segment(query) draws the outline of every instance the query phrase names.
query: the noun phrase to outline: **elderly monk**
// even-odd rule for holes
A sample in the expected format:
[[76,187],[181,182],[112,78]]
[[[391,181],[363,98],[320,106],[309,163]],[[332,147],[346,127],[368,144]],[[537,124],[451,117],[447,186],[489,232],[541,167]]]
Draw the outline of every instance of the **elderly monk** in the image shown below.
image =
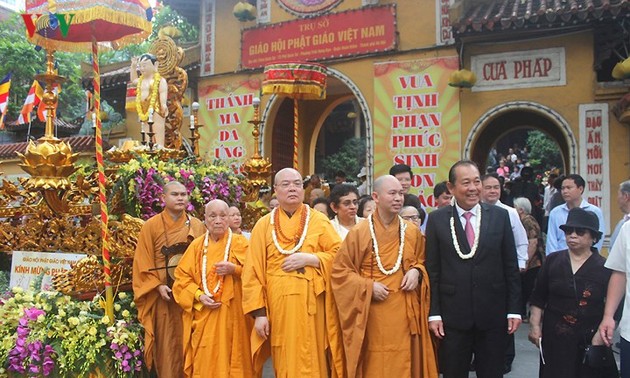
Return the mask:
[[248,328],[242,308],[242,292],[240,279],[243,265],[248,248],[248,240],[243,236],[232,232],[228,225],[229,207],[224,201],[216,199],[209,202],[205,208],[205,223],[207,230],[205,235],[194,240],[179,263],[175,273],[176,278],[173,288],[174,298],[183,309],[183,324],[184,370],[186,377],[200,376],[219,377],[254,377],[251,363],[249,337],[253,323],[250,318]]
[[403,204],[404,189],[395,176],[385,175],[375,181],[372,195],[377,206],[376,211],[363,222],[358,223],[348,234],[334,260],[331,281],[342,330],[348,377],[437,377],[438,373],[433,343],[428,328],[428,313],[430,301],[427,274],[423,265],[425,256],[425,240],[418,227],[400,218],[398,214]]
[[163,250],[169,251],[180,245],[184,251],[182,243],[189,243],[195,238],[203,234],[205,230],[202,222],[195,218],[188,216],[185,211],[189,203],[188,191],[181,183],[173,181],[164,185],[161,197],[164,203],[164,211],[148,220],[143,226],[139,235],[133,263],[133,284],[134,298],[138,313],[138,318],[145,330],[145,346],[144,355],[148,370],[154,369],[159,377],[181,377],[183,373],[182,334],[182,310],[171,297],[171,290],[167,284],[167,263]]
[[276,377],[327,377],[331,374],[327,365],[327,347],[329,351],[333,377],[343,375],[343,356],[340,350],[336,317],[329,287],[329,280],[332,261],[340,243],[340,239],[326,216],[302,203],[304,198],[301,173],[289,167],[279,171],[275,177],[274,186],[280,206],[259,220],[252,231],[250,253],[245,264],[243,274],[243,311],[255,317],[255,328],[252,334],[252,351],[256,370],[266,360],[269,340]]

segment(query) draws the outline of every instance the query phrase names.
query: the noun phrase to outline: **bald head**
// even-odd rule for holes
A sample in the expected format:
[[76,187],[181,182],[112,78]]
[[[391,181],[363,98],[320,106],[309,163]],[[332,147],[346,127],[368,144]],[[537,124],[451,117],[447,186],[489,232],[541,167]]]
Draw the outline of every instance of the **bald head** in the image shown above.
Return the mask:
[[[381,193],[386,186],[388,188],[393,185],[393,186],[402,188],[402,186],[398,180],[392,175],[383,175],[376,179],[373,186],[374,192]],[[395,185],[395,183],[397,183],[400,185]]]
[[163,193],[167,193],[173,190],[177,190],[178,191],[182,190],[186,191],[186,187],[181,183],[177,181],[170,181],[163,185]]
[[188,192],[185,186],[179,182],[175,181],[167,182],[163,187],[163,191],[161,197],[164,204],[164,209],[170,214],[173,219],[177,219],[185,212],[189,202]]
[[292,168],[284,168],[277,173],[274,180],[274,188],[280,206],[285,212],[293,213],[301,206],[304,199],[304,192],[301,174],[296,170]]
[[379,215],[383,221],[391,221],[392,218],[398,214],[403,204],[404,192],[402,185],[396,177],[389,175],[385,175],[376,179],[374,183],[374,191],[372,195],[377,207]]
[[211,236],[216,240],[220,239],[225,233],[228,227],[228,215],[229,207],[227,203],[219,199],[215,199],[207,203],[205,207],[205,225]]
[[274,185],[278,185],[283,179],[284,177],[291,176],[299,176],[299,179],[302,180],[302,177],[300,173],[296,170],[292,168],[284,168],[277,172],[275,176],[274,181]]
[[210,201],[205,205],[205,211],[206,215],[209,212],[219,210],[224,210],[227,212],[228,208],[229,210],[229,205],[224,201],[219,199],[215,199]]

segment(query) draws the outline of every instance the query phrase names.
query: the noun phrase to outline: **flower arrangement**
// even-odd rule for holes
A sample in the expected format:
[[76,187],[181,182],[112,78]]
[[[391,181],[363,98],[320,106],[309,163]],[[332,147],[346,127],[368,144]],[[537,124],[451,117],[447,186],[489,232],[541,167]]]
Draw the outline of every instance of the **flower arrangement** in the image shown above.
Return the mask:
[[[118,177],[112,191],[114,193],[120,193],[120,200],[125,205],[123,211],[132,216],[147,219],[161,212],[163,205],[161,197],[163,184],[169,181],[176,180],[185,185],[190,195],[190,203],[188,211],[198,215],[203,215],[203,206],[212,199],[221,199],[229,203],[238,203],[244,195],[242,183],[245,179],[243,175],[234,173],[231,167],[218,164],[198,163],[194,160],[174,161],[165,162],[147,155],[139,155],[125,164],[120,166],[117,172]],[[116,208],[111,203],[109,208]]]
[[98,295],[91,301],[78,301],[59,293],[44,291],[37,292],[16,287],[4,296],[0,302],[0,376],[32,377],[37,376],[87,376],[91,374],[121,377],[135,377],[143,370],[143,329],[136,319],[136,312],[131,295],[124,292],[118,294],[115,306],[115,314],[118,320],[110,325],[110,320],[104,313],[103,299]]

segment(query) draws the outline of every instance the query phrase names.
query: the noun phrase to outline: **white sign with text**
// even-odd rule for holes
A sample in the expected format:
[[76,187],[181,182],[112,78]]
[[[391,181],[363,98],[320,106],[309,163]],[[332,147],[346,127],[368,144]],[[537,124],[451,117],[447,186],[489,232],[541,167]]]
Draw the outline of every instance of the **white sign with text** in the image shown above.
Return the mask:
[[86,254],[61,253],[45,252],[17,251],[12,252],[12,262],[10,278],[10,288],[18,286],[28,289],[32,281],[36,279],[40,274],[44,273],[41,288],[48,290],[52,290],[51,280],[53,274],[69,270],[71,264],[87,256]]
[[566,86],[565,48],[550,48],[546,49],[490,54],[475,55],[471,57],[471,67],[477,78],[477,82],[472,88],[473,92],[483,91],[555,86]]
[[579,104],[579,115],[580,175],[584,178],[586,185],[583,196],[588,202],[600,208],[603,213],[606,225],[606,234],[611,234],[610,209],[610,185],[608,145],[609,111],[607,102],[597,104]]

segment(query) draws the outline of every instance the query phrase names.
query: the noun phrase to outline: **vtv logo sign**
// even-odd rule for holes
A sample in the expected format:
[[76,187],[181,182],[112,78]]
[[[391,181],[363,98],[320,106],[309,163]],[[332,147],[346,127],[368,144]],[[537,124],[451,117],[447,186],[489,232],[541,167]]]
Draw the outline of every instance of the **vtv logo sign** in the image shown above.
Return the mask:
[[[51,13],[47,16],[49,17],[50,28],[55,30],[58,26],[61,32],[63,38],[67,37],[70,25],[75,15],[76,14],[59,14]],[[25,23],[29,38],[32,38],[35,32],[37,20],[43,15],[41,14],[37,14],[25,13],[21,15]]]

